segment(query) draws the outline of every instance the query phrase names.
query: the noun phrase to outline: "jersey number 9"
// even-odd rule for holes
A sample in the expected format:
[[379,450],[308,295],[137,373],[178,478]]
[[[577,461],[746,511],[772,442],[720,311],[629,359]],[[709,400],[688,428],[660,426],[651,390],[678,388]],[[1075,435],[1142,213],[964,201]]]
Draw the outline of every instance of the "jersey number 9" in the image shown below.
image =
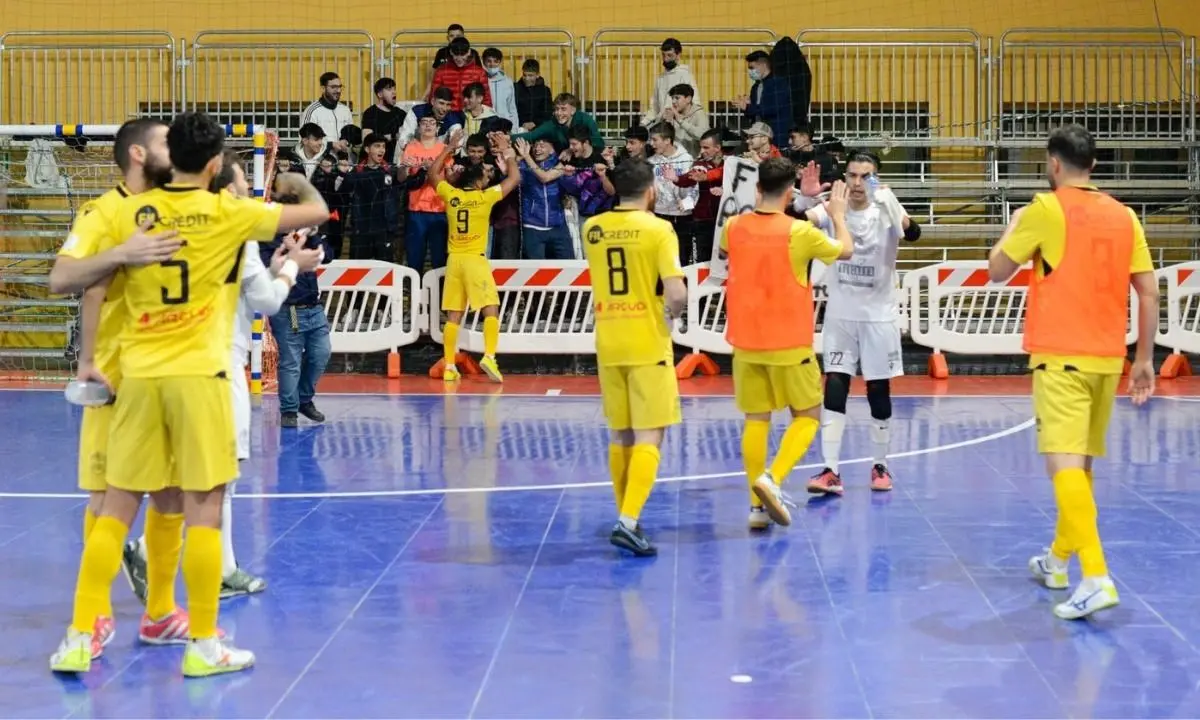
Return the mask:
[[173,295],[170,289],[164,285],[161,288],[161,302],[165,305],[175,305],[186,304],[189,300],[189,272],[188,263],[183,260],[168,260],[160,263],[160,266],[166,268],[178,268],[180,277],[179,285],[180,289],[178,295]]
[[609,247],[607,253],[609,292],[610,296],[621,296],[629,293],[628,270],[627,271],[625,249],[621,247]]
[[469,223],[470,215],[468,209],[458,209],[455,215],[456,223],[456,234],[463,235],[469,233]]

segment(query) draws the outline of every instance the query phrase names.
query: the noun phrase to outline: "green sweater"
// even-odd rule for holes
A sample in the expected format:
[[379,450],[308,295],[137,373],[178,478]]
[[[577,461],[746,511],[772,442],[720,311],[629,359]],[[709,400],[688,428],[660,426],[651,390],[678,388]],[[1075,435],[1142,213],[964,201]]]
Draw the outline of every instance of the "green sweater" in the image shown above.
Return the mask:
[[539,140],[548,140],[560,151],[567,148],[570,129],[577,127],[585,127],[589,132],[593,149],[598,152],[605,147],[604,141],[600,134],[598,126],[594,118],[587,113],[577,109],[567,125],[560,125],[557,120],[552,118],[530,131],[513,135],[513,139],[523,139],[532,144]]

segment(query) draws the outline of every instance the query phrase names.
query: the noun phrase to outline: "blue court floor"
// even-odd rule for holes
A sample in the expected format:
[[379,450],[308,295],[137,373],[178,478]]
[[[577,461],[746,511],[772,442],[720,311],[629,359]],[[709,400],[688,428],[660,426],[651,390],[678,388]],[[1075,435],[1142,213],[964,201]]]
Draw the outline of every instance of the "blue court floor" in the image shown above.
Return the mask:
[[[780,718],[785,717],[1200,717],[1200,485],[1200,403],[1159,398],[1140,411],[1122,401],[1114,416],[1109,459],[1098,467],[1096,488],[1104,540],[1123,605],[1091,621],[1066,623],[1051,616],[1055,594],[1029,579],[1025,562],[1048,542],[1053,525],[1052,491],[1034,454],[1030,404],[1024,397],[898,398],[893,426],[895,492],[873,496],[867,488],[867,405],[853,398],[845,446],[845,498],[804,504],[791,528],[753,537],[745,527],[748,497],[740,472],[738,415],[729,397],[685,399],[685,425],[670,432],[656,489],[642,521],[661,553],[651,561],[622,557],[606,540],[614,517],[599,399],[574,396],[329,396],[320,398],[328,423],[280,432],[271,396],[255,417],[254,453],[235,501],[237,546],[242,564],[269,577],[268,593],[223,604],[222,626],[258,656],[258,666],[244,675],[185,682],[179,674],[180,649],[138,647],[135,638],[139,607],[121,578],[114,589],[118,638],[82,680],[56,680],[46,662],[67,627],[80,548],[82,501],[74,492],[78,415],[56,392],[16,391],[0,393],[0,419],[7,441],[0,450],[0,717]],[[792,477],[798,491],[818,460],[812,451]]]

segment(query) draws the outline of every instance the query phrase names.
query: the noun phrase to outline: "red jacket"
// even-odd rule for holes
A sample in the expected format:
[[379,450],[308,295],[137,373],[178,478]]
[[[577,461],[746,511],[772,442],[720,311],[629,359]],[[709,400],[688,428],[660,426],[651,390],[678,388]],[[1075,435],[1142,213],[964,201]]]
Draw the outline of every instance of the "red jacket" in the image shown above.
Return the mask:
[[434,74],[431,89],[435,90],[440,87],[447,87],[453,92],[452,109],[456,111],[461,111],[463,107],[463,90],[472,83],[478,83],[482,85],[484,93],[484,104],[490,106],[492,102],[488,77],[483,67],[473,60],[460,68],[451,60],[438,67]]
[[[675,183],[679,187],[689,187],[699,184],[699,194],[696,205],[693,211],[693,220],[701,222],[714,222],[718,216],[721,197],[710,192],[712,188],[722,189],[723,180],[723,171],[724,157],[720,157],[718,165],[714,166],[697,159],[694,165],[689,169],[688,173],[679,174]],[[705,171],[706,178],[698,183],[689,177],[689,173],[697,169]]]

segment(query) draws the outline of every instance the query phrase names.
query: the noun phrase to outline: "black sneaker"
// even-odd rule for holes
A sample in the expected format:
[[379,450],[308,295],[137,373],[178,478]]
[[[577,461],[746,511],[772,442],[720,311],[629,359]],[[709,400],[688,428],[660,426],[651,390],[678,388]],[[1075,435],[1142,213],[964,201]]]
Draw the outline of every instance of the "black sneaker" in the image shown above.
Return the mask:
[[610,543],[618,547],[629,551],[639,557],[649,557],[657,555],[657,549],[646,537],[639,526],[632,531],[619,521],[614,527],[610,536]]
[[293,412],[293,413],[281,413],[280,426],[283,428],[294,428],[298,427],[298,418],[297,414]]
[[325,421],[325,416],[318,410],[313,402],[310,402],[299,405],[299,413],[303,415],[314,422],[321,423]]
[[122,570],[133,592],[139,601],[144,605],[146,604],[148,589],[147,564],[139,552],[139,545],[137,541],[130,541],[123,546],[122,559]]

